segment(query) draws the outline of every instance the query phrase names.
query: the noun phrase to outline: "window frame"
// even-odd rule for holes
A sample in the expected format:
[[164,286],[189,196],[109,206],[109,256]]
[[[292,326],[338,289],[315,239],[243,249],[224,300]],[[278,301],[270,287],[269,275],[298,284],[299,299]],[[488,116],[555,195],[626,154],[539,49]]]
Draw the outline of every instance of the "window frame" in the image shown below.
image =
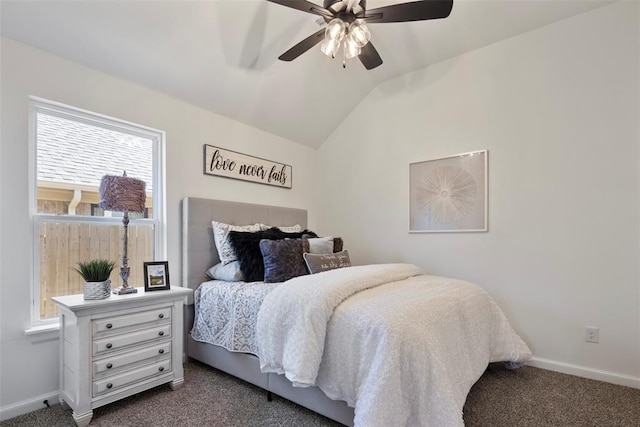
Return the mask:
[[101,217],[43,214],[37,212],[37,190],[38,186],[37,171],[37,115],[41,113],[79,122],[152,140],[152,196],[153,218],[131,219],[131,225],[140,224],[153,225],[154,249],[154,260],[166,259],[167,250],[166,241],[167,228],[166,223],[166,133],[162,131],[101,114],[92,112],[35,96],[30,96],[29,101],[28,158],[29,156],[28,177],[30,231],[32,239],[31,250],[30,286],[31,290],[31,326],[35,327],[54,324],[60,320],[56,317],[40,319],[40,269],[39,236],[40,224],[46,222],[70,222],[116,224],[122,225],[122,217]]

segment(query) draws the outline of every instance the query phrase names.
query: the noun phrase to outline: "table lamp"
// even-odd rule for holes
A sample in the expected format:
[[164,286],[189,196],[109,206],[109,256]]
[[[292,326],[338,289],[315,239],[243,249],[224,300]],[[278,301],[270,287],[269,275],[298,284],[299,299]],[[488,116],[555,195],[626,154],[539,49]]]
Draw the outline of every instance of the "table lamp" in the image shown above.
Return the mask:
[[124,213],[123,222],[124,227],[122,264],[120,268],[120,276],[122,280],[122,285],[119,289],[114,289],[113,293],[118,295],[136,293],[137,289],[128,285],[128,281],[130,270],[128,263],[128,236],[129,212],[144,212],[146,197],[146,183],[139,179],[128,177],[124,171],[123,176],[106,175],[102,178],[99,190],[100,196],[99,208],[106,210]]

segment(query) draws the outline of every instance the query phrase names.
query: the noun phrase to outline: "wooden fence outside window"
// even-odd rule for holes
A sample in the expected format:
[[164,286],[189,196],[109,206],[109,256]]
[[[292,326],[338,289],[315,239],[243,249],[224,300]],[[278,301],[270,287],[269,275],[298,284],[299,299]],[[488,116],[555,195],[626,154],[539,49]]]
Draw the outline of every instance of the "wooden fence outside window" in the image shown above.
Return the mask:
[[[108,224],[65,222],[42,222],[40,226],[39,250],[40,258],[40,317],[44,319],[57,316],[57,310],[50,297],[82,293],[84,280],[73,268],[79,263],[95,259],[105,259],[117,262],[111,276],[111,287],[116,288],[122,285],[119,275],[119,268],[122,263],[122,248],[123,228],[122,224]],[[153,226],[148,224],[138,224],[130,223],[128,234],[128,263],[131,269],[129,284],[135,287],[144,286],[143,262],[153,260]]]

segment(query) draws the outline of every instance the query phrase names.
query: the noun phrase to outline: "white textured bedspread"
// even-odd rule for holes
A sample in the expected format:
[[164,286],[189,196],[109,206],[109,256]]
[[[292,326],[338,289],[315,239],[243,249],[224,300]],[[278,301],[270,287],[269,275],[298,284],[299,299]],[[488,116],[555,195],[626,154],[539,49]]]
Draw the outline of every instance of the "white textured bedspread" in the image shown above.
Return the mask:
[[265,297],[258,315],[257,338],[262,371],[281,373],[298,386],[316,385],[331,398],[344,400],[355,409],[355,426],[463,426],[462,411],[468,392],[490,362],[503,361],[524,362],[532,356],[528,347],[514,331],[498,306],[484,290],[468,282],[440,277],[424,275],[418,267],[407,264],[384,264],[346,268],[293,279],[276,288]]

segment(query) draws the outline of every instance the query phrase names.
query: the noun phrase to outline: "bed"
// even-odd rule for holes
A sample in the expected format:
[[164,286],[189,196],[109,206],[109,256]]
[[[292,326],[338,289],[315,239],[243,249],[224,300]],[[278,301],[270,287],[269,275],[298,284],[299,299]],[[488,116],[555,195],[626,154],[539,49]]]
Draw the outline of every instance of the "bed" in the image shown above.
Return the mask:
[[[192,306],[187,321],[187,353],[189,357],[221,370],[346,425],[462,425],[462,406],[469,390],[490,362],[505,361],[516,367],[532,357],[529,349],[513,330],[493,300],[481,289],[465,282],[425,275],[418,267],[408,264],[385,264],[373,266],[358,266],[298,277],[272,287],[259,296],[255,330],[260,349],[212,345],[194,328],[197,339],[190,333],[194,315]],[[207,292],[205,272],[220,260],[213,237],[211,220],[237,225],[262,223],[274,226],[307,225],[307,211],[298,209],[186,197],[182,202],[183,242],[183,285],[200,291],[198,299]],[[439,302],[426,312],[414,304],[410,293],[423,294],[425,299],[438,298],[449,292],[452,306]],[[333,303],[316,304],[311,301],[316,297]],[[436,324],[449,325],[438,333]],[[450,333],[457,328],[461,329],[460,336]],[[213,283],[211,289],[219,289],[222,284]],[[486,331],[486,339],[478,330]]]

